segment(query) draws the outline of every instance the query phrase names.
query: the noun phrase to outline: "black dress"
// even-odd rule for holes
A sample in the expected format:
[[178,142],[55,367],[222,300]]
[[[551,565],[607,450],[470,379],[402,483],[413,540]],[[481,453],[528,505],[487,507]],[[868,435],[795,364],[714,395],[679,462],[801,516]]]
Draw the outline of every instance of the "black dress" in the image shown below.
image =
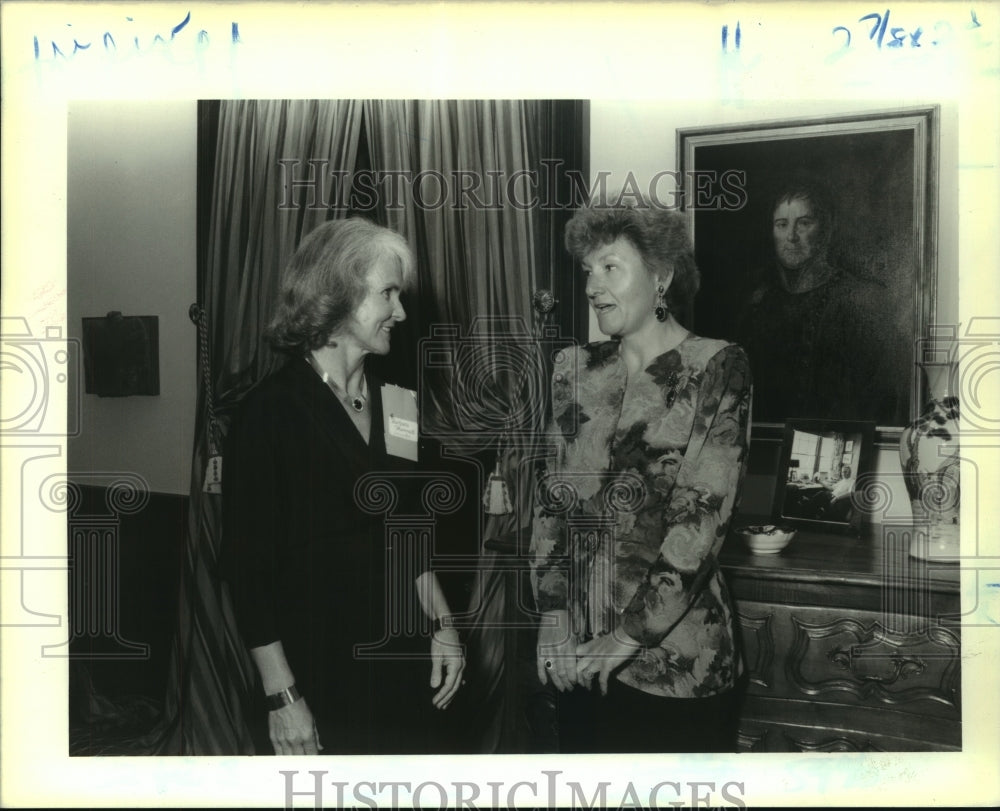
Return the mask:
[[[372,432],[367,445],[340,402],[303,358],[295,358],[252,391],[241,404],[228,433],[225,457],[223,574],[230,583],[239,626],[248,649],[280,640],[297,683],[317,722],[324,753],[418,753],[438,749],[435,712],[431,704],[429,636],[412,581],[421,569],[412,532],[399,543],[388,542],[385,514],[373,514],[361,507],[355,485],[369,472],[382,471],[401,496],[393,514],[412,512],[407,503],[407,479],[415,463],[386,454],[379,380],[367,375]],[[249,712],[259,750],[270,753],[260,687]]]

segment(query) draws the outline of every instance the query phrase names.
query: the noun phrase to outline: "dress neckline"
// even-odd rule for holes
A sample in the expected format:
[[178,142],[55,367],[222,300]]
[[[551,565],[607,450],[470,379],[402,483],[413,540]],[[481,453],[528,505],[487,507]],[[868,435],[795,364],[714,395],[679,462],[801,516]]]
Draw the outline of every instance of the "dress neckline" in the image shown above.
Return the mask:
[[365,386],[368,393],[365,412],[369,418],[369,434],[366,438],[350,413],[349,406],[322,378],[311,362],[304,356],[300,356],[301,367],[326,395],[325,399],[327,403],[336,404],[331,409],[335,415],[334,419],[341,424],[348,434],[361,443],[361,446],[369,450],[375,450],[373,439],[376,435],[376,422],[380,425],[382,421],[380,393],[378,385],[366,363],[364,369]]
[[[662,359],[674,352],[680,353],[681,347],[698,338],[692,331],[687,330],[685,336],[675,346],[656,355],[650,361],[642,370],[643,374],[652,375],[651,371],[657,364]],[[627,377],[627,369],[621,354],[621,343],[620,339],[609,339],[609,342],[616,344],[615,356],[617,365],[621,367],[625,371]]]

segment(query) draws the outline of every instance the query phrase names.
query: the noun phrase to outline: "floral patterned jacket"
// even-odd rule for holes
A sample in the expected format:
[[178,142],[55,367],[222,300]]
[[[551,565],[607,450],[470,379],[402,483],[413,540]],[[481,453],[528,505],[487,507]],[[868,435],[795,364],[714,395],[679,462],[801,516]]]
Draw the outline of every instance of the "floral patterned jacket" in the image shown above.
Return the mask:
[[731,689],[743,667],[734,637],[732,604],[716,559],[739,497],[748,451],[752,379],[744,351],[734,344],[692,336],[658,357],[630,387],[626,402],[627,371],[616,341],[599,342],[561,353],[556,360],[552,381],[553,433],[557,450],[540,484],[532,535],[532,582],[539,611],[568,609],[575,631],[585,637],[620,628],[644,646],[616,675],[620,681],[651,694],[673,697],[701,697]]

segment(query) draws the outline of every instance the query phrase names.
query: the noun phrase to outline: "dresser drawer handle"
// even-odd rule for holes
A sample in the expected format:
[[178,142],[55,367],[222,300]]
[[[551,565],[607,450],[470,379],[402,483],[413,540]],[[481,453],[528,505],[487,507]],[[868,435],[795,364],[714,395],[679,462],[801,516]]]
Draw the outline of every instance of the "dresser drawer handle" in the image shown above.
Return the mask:
[[[890,685],[900,680],[905,680],[912,676],[922,674],[926,669],[926,663],[920,658],[903,656],[897,653],[886,656],[882,654],[875,655],[858,652],[855,646],[848,648],[838,648],[828,651],[827,656],[829,660],[843,669],[847,670],[860,681],[873,682],[883,685]],[[878,659],[883,660],[887,658],[891,661],[892,672],[883,675],[858,673],[858,665],[861,659]]]

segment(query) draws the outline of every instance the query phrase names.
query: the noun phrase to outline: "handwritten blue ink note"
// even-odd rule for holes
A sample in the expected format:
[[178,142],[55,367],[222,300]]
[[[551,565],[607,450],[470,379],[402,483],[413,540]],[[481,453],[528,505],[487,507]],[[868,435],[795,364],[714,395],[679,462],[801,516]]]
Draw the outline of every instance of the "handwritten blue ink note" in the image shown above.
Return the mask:
[[[103,53],[107,56],[151,52],[161,48],[170,49],[176,41],[179,45],[186,40],[203,47],[211,43],[211,35],[207,29],[192,26],[192,12],[188,12],[166,29],[159,30],[156,23],[144,24],[134,16],[124,16],[108,25],[90,26],[89,30],[77,29],[73,23],[66,22],[62,27],[71,31],[58,34],[42,32],[35,32],[32,37],[32,51],[35,62],[70,61],[79,54]],[[242,43],[238,21],[231,21],[229,29],[229,42],[234,45]]]
[[[941,18],[933,22],[913,19],[913,9],[908,9],[909,17],[900,25],[891,25],[892,21],[899,22],[898,17],[894,17],[891,7],[880,11],[874,11],[859,17],[856,23],[863,26],[860,31],[876,49],[915,49],[925,47],[941,47],[956,42],[956,31],[974,31],[982,27],[974,8],[968,9],[968,18],[962,23]],[[839,24],[831,29],[831,34],[841,40],[840,52],[845,51],[852,47],[855,31],[851,24]],[[926,25],[932,39],[924,39]]]

